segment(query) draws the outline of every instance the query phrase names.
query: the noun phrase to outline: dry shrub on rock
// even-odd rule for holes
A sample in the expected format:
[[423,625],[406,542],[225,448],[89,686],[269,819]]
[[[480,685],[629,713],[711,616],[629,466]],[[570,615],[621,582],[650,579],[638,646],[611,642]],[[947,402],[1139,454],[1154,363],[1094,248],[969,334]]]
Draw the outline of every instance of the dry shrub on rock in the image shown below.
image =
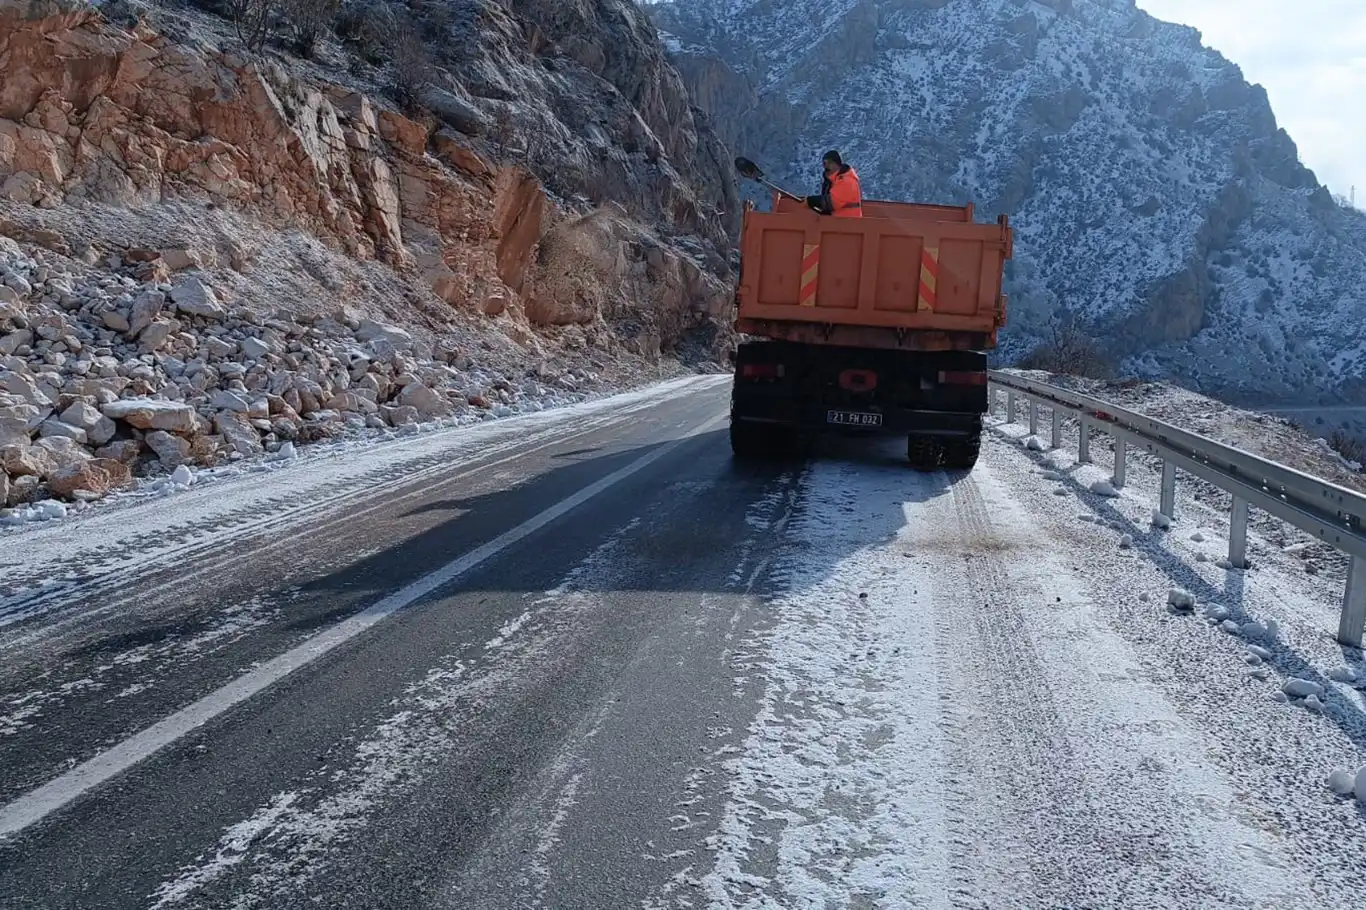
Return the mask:
[[315,55],[318,43],[335,22],[340,6],[340,0],[279,0],[284,22],[289,32],[291,47],[299,56],[310,59]]
[[1034,370],[1093,379],[1109,379],[1115,375],[1115,364],[1097,345],[1093,340],[1074,324],[1069,324],[1063,327],[1055,327],[1051,338],[1023,357],[1016,366],[1021,369]]
[[430,60],[426,46],[419,30],[409,18],[401,17],[395,23],[391,34],[392,48],[392,91],[395,99],[411,117],[422,114],[421,97],[430,80]]

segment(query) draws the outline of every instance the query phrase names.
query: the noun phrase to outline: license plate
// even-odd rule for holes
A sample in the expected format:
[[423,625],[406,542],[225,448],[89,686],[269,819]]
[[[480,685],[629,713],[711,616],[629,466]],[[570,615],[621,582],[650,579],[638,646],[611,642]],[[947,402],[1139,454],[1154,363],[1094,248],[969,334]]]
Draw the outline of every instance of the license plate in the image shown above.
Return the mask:
[[831,424],[867,427],[876,427],[882,425],[882,414],[870,413],[839,411],[828,411],[827,422]]

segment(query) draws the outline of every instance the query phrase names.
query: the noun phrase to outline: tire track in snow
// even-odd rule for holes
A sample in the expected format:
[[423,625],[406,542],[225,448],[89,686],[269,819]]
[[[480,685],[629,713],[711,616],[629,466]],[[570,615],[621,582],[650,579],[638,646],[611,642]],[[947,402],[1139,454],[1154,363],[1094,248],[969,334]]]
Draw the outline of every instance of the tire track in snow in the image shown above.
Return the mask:
[[[1276,854],[1276,844],[1263,831],[1226,810],[1231,794],[1197,762],[1198,744],[1160,695],[1144,684],[1119,641],[1099,627],[1087,593],[1058,561],[1047,539],[1009,501],[986,469],[952,486],[966,596],[946,596],[940,605],[960,637],[955,652],[970,668],[961,697],[976,725],[962,747],[985,759],[974,771],[988,788],[971,819],[988,817],[999,806],[993,837],[1007,827],[1021,831],[1027,844],[1028,876],[989,895],[990,906],[1122,906],[1126,908],[1241,908],[1307,906],[1312,894]],[[992,500],[1004,521],[993,520],[981,487],[992,489]],[[989,851],[996,856],[1019,856],[1004,843]]]
[[[728,764],[730,799],[718,833],[707,843],[715,862],[698,884],[713,910],[775,910],[790,907],[1162,908],[1275,908],[1317,905],[1304,876],[1278,852],[1278,838],[1242,809],[1237,791],[1204,763],[1200,737],[1142,676],[1124,643],[1104,626],[1088,592],[1059,556],[1059,542],[1040,531],[982,465],[975,475],[917,475],[867,462],[812,465],[792,532],[774,571],[776,627],[763,635],[754,668],[768,683],[742,755]],[[675,891],[668,907],[687,906]]]
[[897,575],[904,561],[895,537],[906,522],[901,500],[924,495],[930,482],[904,469],[816,462],[802,479],[802,496],[771,574],[775,627],[763,633],[750,666],[767,683],[741,755],[724,762],[731,777],[729,799],[716,834],[706,842],[715,859],[699,884],[710,908],[769,910],[794,906],[824,907],[949,906],[942,898],[947,865],[936,709],[938,684],[923,642],[932,639],[922,595],[906,591]]
[[[1006,857],[1007,869],[991,870],[987,907],[1085,906],[1178,907],[1183,902],[1166,894],[1155,904],[1145,901],[1146,886],[1133,894],[1122,883],[1133,878],[1114,860],[1122,856],[1144,863],[1174,860],[1171,854],[1154,858],[1144,841],[1132,842],[1100,817],[1063,727],[1046,675],[1037,659],[1018,601],[1022,593],[1042,607],[1041,591],[1021,592],[997,552],[1007,552],[1015,559],[1039,558],[995,532],[973,479],[968,476],[951,487],[955,516],[929,526],[944,529],[959,551],[949,558],[960,563],[953,586],[945,585],[937,607],[951,636],[950,672],[958,682],[956,697],[968,725],[959,729],[955,752],[969,761],[975,783],[991,791],[958,817],[969,821],[967,837],[980,851],[971,866],[990,871],[989,856]],[[1093,889],[1104,883],[1119,884],[1119,894],[1102,895]]]
[[[928,566],[915,577],[936,580],[929,604],[934,613],[935,659],[945,690],[939,697],[939,725],[945,745],[945,800],[948,807],[946,829],[949,844],[949,893],[952,907],[968,910],[993,910],[1000,905],[998,895],[1033,891],[1030,871],[1023,858],[1030,855],[1026,844],[1012,833],[1017,829],[994,822],[992,815],[983,813],[980,803],[982,786],[994,778],[991,756],[974,737],[974,725],[982,722],[972,694],[978,689],[977,675],[965,669],[963,647],[964,611],[987,607],[965,591],[965,580]],[[951,558],[968,556],[965,549],[956,545],[954,516],[935,514],[922,517],[922,535],[912,530],[906,557],[918,565],[921,550],[944,551]]]

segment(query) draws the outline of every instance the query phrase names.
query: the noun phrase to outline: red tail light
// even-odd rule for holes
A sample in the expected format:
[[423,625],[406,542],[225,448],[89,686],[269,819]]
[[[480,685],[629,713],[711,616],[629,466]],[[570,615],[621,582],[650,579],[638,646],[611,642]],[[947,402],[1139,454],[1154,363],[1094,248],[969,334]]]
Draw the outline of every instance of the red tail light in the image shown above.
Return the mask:
[[786,373],[782,364],[768,363],[747,363],[741,366],[741,377],[748,379],[770,379],[783,377]]
[[987,385],[987,372],[978,371],[939,371],[939,384],[958,385]]
[[876,389],[878,382],[877,374],[873,371],[862,369],[849,369],[841,372],[839,379],[839,384],[842,389],[853,392],[870,392]]

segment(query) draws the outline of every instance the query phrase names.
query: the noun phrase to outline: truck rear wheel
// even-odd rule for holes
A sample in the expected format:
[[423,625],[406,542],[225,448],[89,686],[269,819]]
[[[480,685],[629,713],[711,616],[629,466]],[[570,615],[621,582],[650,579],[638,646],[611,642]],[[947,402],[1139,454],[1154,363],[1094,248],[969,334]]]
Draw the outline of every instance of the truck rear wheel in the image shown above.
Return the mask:
[[738,420],[732,416],[729,435],[733,453],[737,458],[748,459],[758,458],[768,454],[771,448],[763,426]]
[[980,454],[981,436],[980,431],[971,436],[947,441],[944,448],[944,457],[945,467],[951,470],[960,470],[971,471],[977,462]]
[[919,471],[928,472],[937,470],[943,453],[943,446],[939,439],[931,436],[911,435],[908,439],[908,458],[913,468]]

